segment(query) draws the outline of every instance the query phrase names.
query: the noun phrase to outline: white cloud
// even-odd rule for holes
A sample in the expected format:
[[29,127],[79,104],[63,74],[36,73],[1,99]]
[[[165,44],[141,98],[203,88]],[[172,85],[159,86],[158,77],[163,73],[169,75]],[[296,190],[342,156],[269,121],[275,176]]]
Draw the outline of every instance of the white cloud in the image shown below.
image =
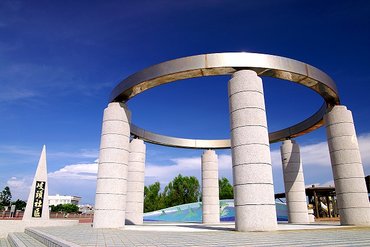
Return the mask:
[[281,157],[280,150],[271,150],[271,162],[274,167],[281,167]]
[[171,159],[170,162],[174,164],[168,165],[162,165],[147,163],[145,171],[146,180],[146,184],[158,181],[162,184],[166,184],[176,176],[181,173],[182,175],[189,176],[194,176],[199,177],[200,171],[200,166],[201,162],[200,157],[192,157],[188,158],[181,158]]
[[49,188],[49,195],[59,194],[64,195],[74,195],[82,197],[82,203],[88,203],[93,204],[94,202],[97,175],[98,165],[97,163],[87,163],[83,164],[73,164],[65,166],[62,168],[48,174]]
[[91,180],[96,180],[96,177],[98,168],[98,164],[96,163],[93,163],[89,164],[76,164],[68,165],[56,171],[49,173],[47,177],[57,179],[62,179],[62,182],[64,179],[68,179]]
[[[330,159],[329,154],[328,147],[326,142],[321,142],[317,144],[305,145],[306,146],[300,145],[301,156],[302,162],[304,166],[313,166],[311,165],[320,166],[330,166]],[[281,165],[281,154],[279,149],[275,150],[271,150],[271,157],[273,166],[280,167]]]
[[305,166],[316,165],[325,166],[329,166],[331,165],[329,153],[328,146],[326,142],[321,142],[321,143],[304,146],[301,146],[301,152],[302,162]]
[[220,173],[223,170],[228,170],[232,168],[232,162],[231,155],[230,155],[223,154],[218,156],[219,167]]
[[[49,184],[54,188],[55,193],[66,194],[79,194],[84,193],[85,198],[93,198],[95,191],[95,184],[98,168],[97,159],[95,163],[75,164],[70,164],[48,174],[50,180]],[[195,176],[200,180],[201,172],[201,157],[180,157],[167,160],[171,164],[154,164],[147,161],[145,173],[145,177],[146,184],[150,184],[154,182],[158,181],[164,186],[176,176],[180,173],[185,176]],[[323,169],[330,170],[330,162],[328,149],[326,141],[321,143],[309,145],[301,145],[301,149],[302,159],[305,171],[305,180],[311,181],[317,185],[326,186],[333,185],[332,177],[328,176],[317,178],[316,177]],[[30,179],[12,177],[7,183],[11,189],[12,193],[20,198],[27,198],[23,196],[28,193],[31,182]],[[363,134],[358,137],[360,148],[365,169],[370,167],[370,134]],[[227,154],[219,154],[219,177],[227,177],[230,181],[232,180],[231,155]],[[274,172],[278,172],[281,166],[280,150],[276,149],[271,151],[272,163],[274,167]],[[321,165],[322,169],[307,170],[307,167],[320,167]],[[73,191],[68,192],[66,188]],[[64,189],[65,192],[58,192]],[[29,150],[24,150],[27,154]],[[84,192],[80,191],[84,187]],[[89,199],[90,204],[93,199]]]
[[[156,164],[147,163],[145,171],[146,181],[147,184],[157,181],[164,185],[171,181],[174,177],[181,173],[182,175],[187,176],[194,176],[200,179],[201,163],[201,157],[183,157],[169,160],[174,164],[165,166]],[[218,156],[219,160],[219,175],[227,177],[230,179],[231,173],[231,156],[229,155],[223,154]]]
[[[166,184],[175,176],[180,173],[184,175],[200,177],[200,164],[201,162],[200,157],[194,157],[186,158],[182,158],[172,159],[173,164],[168,166],[148,163],[146,167],[146,183],[149,184],[158,181],[162,184]],[[305,169],[309,169],[309,167],[322,167],[330,172],[330,168],[331,164],[327,142],[319,142],[321,143],[306,145],[301,145],[301,153],[303,165]],[[370,134],[361,134],[358,138],[362,159],[365,170],[370,167]],[[219,156],[219,177],[227,177],[230,181],[232,178],[231,159],[231,155],[223,154]],[[271,157],[273,166],[278,170],[281,166],[281,156],[279,148],[271,151]],[[327,177],[326,180],[320,181],[317,184],[324,186],[334,185],[331,177]],[[315,180],[315,178],[310,178],[308,176],[306,180]],[[317,173],[321,173],[323,171],[318,168]],[[311,170],[310,173],[313,174],[316,172]],[[319,180],[324,178],[318,176]]]
[[362,160],[364,167],[370,167],[370,133],[366,133],[368,134],[365,134],[358,136],[358,140],[361,153]]
[[327,181],[323,183],[318,185],[318,186],[329,187],[334,187],[334,180],[331,180]]
[[11,177],[6,183],[9,187],[12,194],[12,200],[16,200],[19,199],[23,200],[27,200],[31,185],[31,179],[29,178],[23,178]]
[[[310,166],[326,166],[330,168],[331,164],[327,142],[320,142],[320,143],[308,145],[300,145],[301,154],[302,162],[305,167]],[[364,167],[370,165],[370,134],[363,134],[358,136],[358,141],[360,149],[362,159]],[[275,166],[281,166],[281,159],[280,150],[271,150],[272,164]]]

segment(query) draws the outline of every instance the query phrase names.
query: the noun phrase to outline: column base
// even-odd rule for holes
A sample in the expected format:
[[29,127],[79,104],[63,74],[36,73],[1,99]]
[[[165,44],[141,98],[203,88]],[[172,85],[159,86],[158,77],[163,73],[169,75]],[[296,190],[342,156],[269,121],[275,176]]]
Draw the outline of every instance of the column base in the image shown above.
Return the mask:
[[[276,211],[275,205],[246,205],[244,206],[237,206],[235,209],[235,228],[237,231],[244,232],[267,231],[273,231],[277,230]],[[243,221],[237,219],[245,219]]]

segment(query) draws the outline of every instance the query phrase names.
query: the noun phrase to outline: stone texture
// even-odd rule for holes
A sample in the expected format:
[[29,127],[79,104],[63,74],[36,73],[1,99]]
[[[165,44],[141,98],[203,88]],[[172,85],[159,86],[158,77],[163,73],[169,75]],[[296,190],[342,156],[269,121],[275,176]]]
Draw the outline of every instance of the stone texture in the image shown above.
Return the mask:
[[337,204],[339,210],[341,225],[370,225],[370,209],[366,185],[364,177],[364,173],[353,120],[352,113],[344,106],[334,106],[324,117],[325,122],[329,149],[337,197]]
[[219,195],[218,172],[218,159],[217,155],[214,150],[205,150],[203,153],[201,158],[202,162],[202,222],[205,224],[220,223],[220,214]]
[[124,104],[115,102],[109,104],[104,111],[101,139],[96,193],[95,203],[94,222],[93,224],[94,228],[119,228],[124,226],[125,216],[128,165],[129,145],[129,140],[130,132],[129,121],[130,115]]
[[10,233],[19,232],[23,232],[26,228],[31,227],[44,227],[42,228],[53,226],[51,227],[64,226],[68,226],[67,230],[71,227],[79,224],[79,220],[71,220],[65,219],[61,220],[61,219],[34,220],[30,219],[32,220],[0,220],[0,239],[3,238],[8,237],[6,236]]
[[[27,204],[22,220],[25,221],[38,221],[43,220],[41,221],[49,220],[49,212],[48,189],[47,170],[46,153],[46,149],[45,145],[44,145],[42,150],[36,171],[27,202]],[[44,193],[42,211],[41,217],[39,218],[32,217],[32,212],[34,204],[35,194],[36,185],[36,181],[38,181],[45,182],[45,186]]]
[[288,212],[288,219],[289,223],[293,223],[304,224],[309,223],[307,204],[305,190],[305,186],[303,173],[302,164],[300,157],[300,150],[299,146],[295,141],[291,140],[285,140],[280,148],[282,161],[282,166],[284,181],[285,190]]
[[234,73],[228,85],[229,93],[229,104],[231,131],[231,143],[233,170],[235,214],[235,225],[237,231],[265,231],[276,230],[277,226],[272,175],[271,159],[269,145],[268,133],[264,99],[262,81],[254,71],[242,70]]
[[[53,243],[58,243],[58,246],[71,246],[75,245],[87,247],[142,246],[164,246],[168,247],[181,246],[195,246],[199,247],[220,246],[228,246],[239,247],[252,246],[256,247],[283,246],[333,246],[337,247],[350,246],[370,246],[369,228],[350,228],[329,224],[296,225],[286,224],[279,224],[280,232],[272,234],[269,232],[251,232],[241,234],[232,230],[233,225],[229,223],[201,226],[203,225],[191,223],[192,224],[157,224],[134,226],[128,226],[127,230],[113,229],[97,230],[92,228],[87,224],[79,224],[78,226],[64,227],[54,227],[32,228],[27,230],[27,233],[36,231],[44,238],[40,241],[47,239],[53,241],[49,246],[57,246]],[[61,245],[59,239],[61,239],[68,245]]]
[[126,225],[131,224],[137,225],[138,224],[143,224],[143,214],[144,192],[145,163],[146,151],[146,147],[143,141],[139,139],[133,139],[130,144],[129,164],[128,169],[127,199],[126,210]]

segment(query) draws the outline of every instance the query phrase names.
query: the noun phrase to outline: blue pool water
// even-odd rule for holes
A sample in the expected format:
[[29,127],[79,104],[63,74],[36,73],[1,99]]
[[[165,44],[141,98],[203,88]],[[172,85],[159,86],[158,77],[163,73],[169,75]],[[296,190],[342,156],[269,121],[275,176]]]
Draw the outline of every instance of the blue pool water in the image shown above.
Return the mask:
[[[156,211],[147,213],[144,214],[144,221],[153,221],[176,222],[202,222],[202,202],[197,202],[195,203],[185,204]],[[220,200],[220,221],[234,221],[235,219],[234,200]],[[277,218],[278,221],[287,221],[287,208],[286,204],[280,202],[276,202],[276,206]]]

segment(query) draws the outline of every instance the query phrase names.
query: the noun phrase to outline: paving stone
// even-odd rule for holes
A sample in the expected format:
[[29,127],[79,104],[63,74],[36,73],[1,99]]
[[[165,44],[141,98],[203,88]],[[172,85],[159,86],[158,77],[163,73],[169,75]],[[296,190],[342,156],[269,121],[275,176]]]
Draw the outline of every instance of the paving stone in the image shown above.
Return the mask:
[[176,246],[370,246],[370,228],[358,228],[338,227],[334,229],[314,229],[267,232],[249,232],[243,233],[227,230],[192,231],[192,228],[180,231],[176,231],[176,227],[173,225],[174,232],[170,229],[163,231],[157,231],[152,227],[145,228],[144,226],[136,228],[124,229],[96,229],[92,228],[88,225],[79,225],[71,227],[56,227],[36,228],[38,230],[76,244],[86,247],[91,246],[156,246],[165,246],[169,247]]
[[25,233],[23,233],[17,232],[19,233],[14,233],[15,236],[28,247],[46,247],[45,245],[38,241],[36,239]]
[[0,238],[0,247],[11,247],[10,243],[7,241],[8,240],[4,238]]

